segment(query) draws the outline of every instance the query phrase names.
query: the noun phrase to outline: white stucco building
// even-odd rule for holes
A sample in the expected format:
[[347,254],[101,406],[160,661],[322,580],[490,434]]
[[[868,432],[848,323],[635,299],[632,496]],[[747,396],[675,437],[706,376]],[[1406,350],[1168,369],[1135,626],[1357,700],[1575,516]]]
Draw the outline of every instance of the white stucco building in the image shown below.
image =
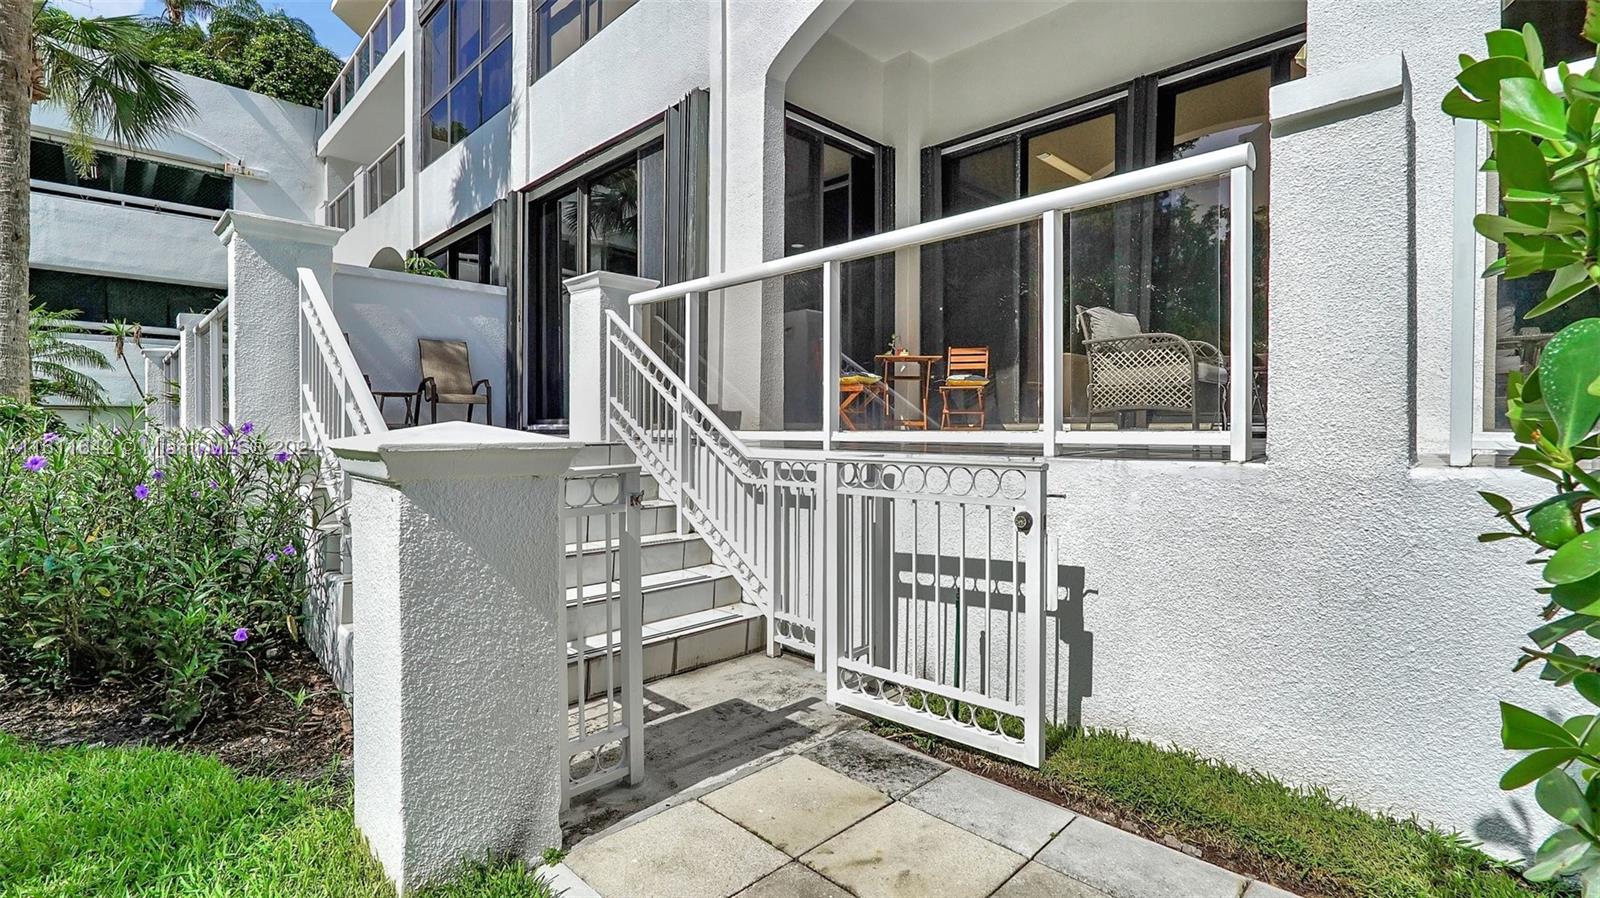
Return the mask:
[[[1509,667],[1540,603],[1518,550],[1474,542],[1490,525],[1475,491],[1537,497],[1538,483],[1502,467],[1504,374],[1531,365],[1546,334],[1525,320],[1527,285],[1477,282],[1487,249],[1461,226],[1490,189],[1476,171],[1480,141],[1438,111],[1464,52],[1481,54],[1484,31],[1535,21],[1551,62],[1593,55],[1576,38],[1581,2],[1270,0],[335,0],[332,9],[366,39],[318,112],[209,86],[204,120],[157,154],[231,179],[234,208],[338,227],[330,305],[374,390],[414,388],[417,336],[467,341],[475,377],[492,381],[493,423],[556,433],[597,421],[585,438],[619,438],[601,319],[575,324],[571,278],[601,272],[694,287],[633,307],[635,327],[728,432],[725,455],[835,452],[974,453],[1040,462],[1062,597],[1047,631],[1052,717],[1180,745],[1403,815],[1414,813],[1511,853],[1528,852],[1543,826],[1529,796],[1498,793],[1497,698],[1543,708],[1555,692]],[[223,254],[204,219],[51,190],[35,191],[34,267],[210,288],[224,285]],[[445,303],[373,269],[397,269],[411,252],[434,258],[454,279],[482,284]],[[930,237],[899,230],[1031,199],[1032,216]],[[585,287],[585,315],[652,285],[600,277]],[[1081,201],[1093,184],[1143,171],[1199,173]],[[151,249],[107,255],[93,229],[109,225]],[[646,467],[667,494],[690,473]],[[781,260],[809,253],[818,263],[783,272]],[[863,249],[846,259],[823,258],[853,240]],[[739,652],[760,644],[753,629],[738,631]],[[715,561],[733,541],[707,534]],[[707,508],[694,529],[719,526]]]

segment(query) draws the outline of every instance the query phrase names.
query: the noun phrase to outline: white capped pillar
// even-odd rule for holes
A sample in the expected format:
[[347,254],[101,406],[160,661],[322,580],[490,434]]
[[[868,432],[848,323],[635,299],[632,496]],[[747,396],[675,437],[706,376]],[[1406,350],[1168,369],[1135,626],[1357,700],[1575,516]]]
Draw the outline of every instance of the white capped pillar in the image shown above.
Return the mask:
[[354,721],[355,817],[369,845],[402,895],[445,878],[467,863],[490,857],[521,858],[536,866],[544,849],[560,846],[561,763],[567,705],[564,633],[560,632],[561,479],[582,444],[569,440],[464,422],[449,422],[336,441],[331,446],[353,481],[350,505],[354,595]]
[[630,320],[628,300],[634,294],[655,288],[660,283],[655,280],[601,271],[574,276],[564,282],[568,292],[568,373],[567,378],[569,434],[572,439],[592,443],[609,441],[605,405],[609,387],[607,382],[606,311],[614,312],[626,322]]

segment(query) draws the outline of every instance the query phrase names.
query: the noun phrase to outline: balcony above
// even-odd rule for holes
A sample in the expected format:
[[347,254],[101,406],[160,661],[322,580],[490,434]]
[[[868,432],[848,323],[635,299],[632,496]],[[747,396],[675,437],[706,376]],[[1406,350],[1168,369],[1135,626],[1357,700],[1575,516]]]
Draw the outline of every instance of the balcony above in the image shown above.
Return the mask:
[[331,11],[358,34],[365,34],[377,18],[387,7],[385,0],[332,0]]
[[403,136],[405,129],[405,73],[406,45],[404,41],[393,47],[379,60],[371,73],[348,98],[318,139],[317,152],[319,157],[343,159],[363,165],[370,163]]
[[370,92],[369,87],[383,74],[396,71],[394,57],[402,56],[406,42],[405,26],[406,12],[405,0],[385,0],[364,28],[358,28],[363,37],[324,96],[320,123],[326,137],[342,119],[350,117],[344,114]]

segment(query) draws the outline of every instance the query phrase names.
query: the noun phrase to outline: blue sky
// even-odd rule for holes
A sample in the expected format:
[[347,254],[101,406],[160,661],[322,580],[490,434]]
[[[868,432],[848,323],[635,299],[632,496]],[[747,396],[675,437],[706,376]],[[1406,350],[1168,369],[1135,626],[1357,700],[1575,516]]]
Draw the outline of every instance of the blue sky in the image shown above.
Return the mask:
[[[331,0],[261,0],[264,6],[283,10],[311,25],[320,41],[342,59],[348,57],[358,41],[358,36],[331,12]],[[161,8],[160,0],[52,0],[55,4],[76,15],[114,16],[119,15],[155,15]]]

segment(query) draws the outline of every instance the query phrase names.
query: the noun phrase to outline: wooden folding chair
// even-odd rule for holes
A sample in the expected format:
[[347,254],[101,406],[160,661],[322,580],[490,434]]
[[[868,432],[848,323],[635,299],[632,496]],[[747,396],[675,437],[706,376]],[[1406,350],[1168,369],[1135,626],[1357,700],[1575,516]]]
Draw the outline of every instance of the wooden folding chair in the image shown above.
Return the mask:
[[[986,395],[990,382],[990,352],[988,346],[980,347],[949,347],[946,359],[946,377],[939,387],[941,402],[941,429],[984,429],[986,425]],[[961,406],[953,408],[952,399],[963,395],[972,397]],[[953,418],[961,419],[959,423],[952,423]]]

